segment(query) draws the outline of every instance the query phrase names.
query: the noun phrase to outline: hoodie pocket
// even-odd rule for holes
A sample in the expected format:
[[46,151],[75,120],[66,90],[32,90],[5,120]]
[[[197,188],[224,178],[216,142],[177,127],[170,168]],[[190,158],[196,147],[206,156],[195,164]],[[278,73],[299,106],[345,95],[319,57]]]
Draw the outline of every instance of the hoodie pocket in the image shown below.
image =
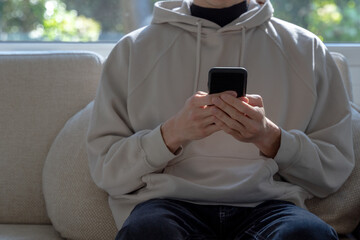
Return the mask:
[[200,156],[193,156],[178,162],[165,168],[164,173],[185,179],[186,180],[195,183],[208,186],[226,186],[255,181],[269,181],[276,171],[276,163],[267,163],[266,160],[261,159],[253,160],[234,158],[201,156]]
[[181,179],[182,184],[186,184],[188,189],[197,189],[197,193],[213,201],[228,202],[251,203],[264,201],[270,199],[278,199],[284,193],[284,189],[278,188],[273,179],[273,175],[277,172],[277,164],[271,160],[265,159],[250,160],[235,158],[200,157],[191,157],[165,169],[164,173],[177,179]]

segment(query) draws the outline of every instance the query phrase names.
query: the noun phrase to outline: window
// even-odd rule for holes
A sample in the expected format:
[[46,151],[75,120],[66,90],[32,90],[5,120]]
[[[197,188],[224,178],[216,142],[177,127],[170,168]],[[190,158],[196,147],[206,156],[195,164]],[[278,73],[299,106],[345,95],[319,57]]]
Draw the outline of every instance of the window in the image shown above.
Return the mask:
[[[54,41],[77,42],[117,41],[126,33],[150,22],[153,4],[157,0],[95,0],[91,1],[81,0],[0,0],[0,41]],[[294,23],[308,29],[316,34],[325,42],[360,42],[360,0],[272,0],[275,10],[275,16]]]
[[360,19],[359,15],[360,11],[360,0],[285,0],[272,0],[275,10],[275,16],[301,26],[311,31],[319,36],[324,42],[331,43],[337,42],[338,43],[360,42]]
[[74,42],[117,41],[126,33],[134,29],[149,23],[152,11],[154,1],[148,0],[96,0],[98,1],[76,0],[0,0],[0,41],[51,41]]

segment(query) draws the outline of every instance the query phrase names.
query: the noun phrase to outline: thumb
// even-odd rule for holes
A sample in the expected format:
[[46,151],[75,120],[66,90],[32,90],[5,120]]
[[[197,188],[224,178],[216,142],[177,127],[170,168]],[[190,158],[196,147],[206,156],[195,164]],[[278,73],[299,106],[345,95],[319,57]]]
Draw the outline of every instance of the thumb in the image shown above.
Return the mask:
[[247,97],[240,97],[239,99],[244,102],[247,103],[249,103],[249,98]]
[[225,91],[224,93],[231,95],[234,97],[237,97],[237,92],[235,91]]
[[247,94],[245,98],[249,101],[247,103],[252,106],[263,107],[263,100],[261,96],[259,95],[251,94]]

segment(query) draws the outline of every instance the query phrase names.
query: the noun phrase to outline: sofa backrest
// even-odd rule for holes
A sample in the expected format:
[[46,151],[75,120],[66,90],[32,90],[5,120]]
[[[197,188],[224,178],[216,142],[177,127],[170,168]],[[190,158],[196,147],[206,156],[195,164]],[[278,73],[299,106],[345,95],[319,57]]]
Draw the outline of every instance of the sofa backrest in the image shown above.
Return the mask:
[[68,119],[85,106],[94,98],[101,72],[102,64],[102,58],[95,54],[88,52],[52,52],[12,53],[0,53],[0,223],[45,224],[50,223],[46,210],[42,189],[42,174],[44,162],[53,141]]

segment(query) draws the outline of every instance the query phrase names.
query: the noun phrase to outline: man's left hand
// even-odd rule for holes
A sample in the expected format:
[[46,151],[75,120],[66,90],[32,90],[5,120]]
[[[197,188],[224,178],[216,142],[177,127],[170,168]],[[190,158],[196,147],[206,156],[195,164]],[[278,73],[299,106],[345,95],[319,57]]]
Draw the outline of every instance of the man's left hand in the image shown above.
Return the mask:
[[212,114],[217,117],[215,124],[219,126],[222,130],[231,135],[236,139],[242,142],[249,142],[255,144],[259,149],[263,155],[270,158],[274,158],[276,155],[280,146],[281,132],[279,127],[266,117],[262,97],[258,95],[246,95],[246,97],[237,98],[229,94],[224,93],[218,97],[213,99],[213,103],[217,108],[212,108]]

